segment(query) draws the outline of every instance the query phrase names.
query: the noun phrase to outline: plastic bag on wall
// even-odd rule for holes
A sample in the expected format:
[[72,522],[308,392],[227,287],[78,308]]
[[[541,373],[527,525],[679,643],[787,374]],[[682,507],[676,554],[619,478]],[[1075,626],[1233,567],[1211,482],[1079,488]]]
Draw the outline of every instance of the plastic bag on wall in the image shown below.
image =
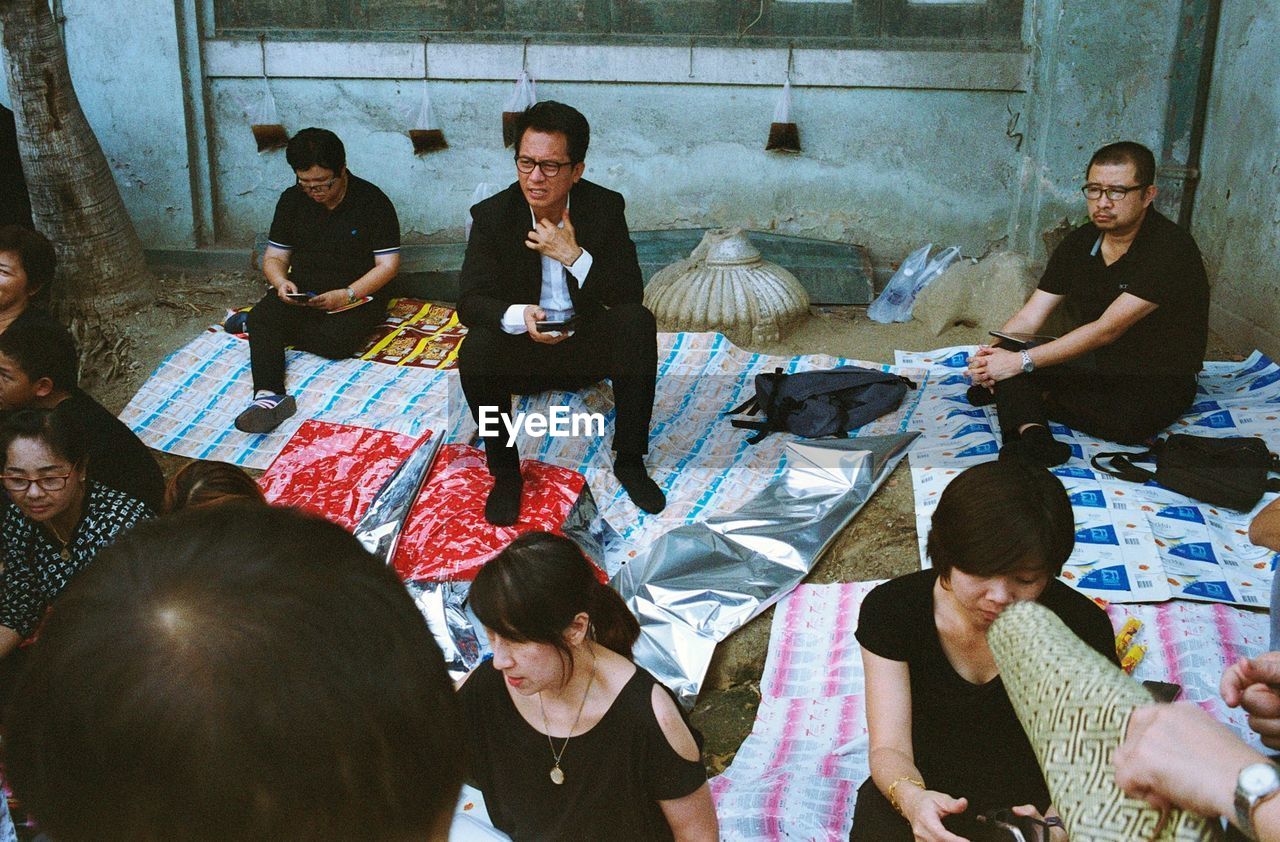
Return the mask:
[[266,71],[265,52],[265,35],[259,38],[260,44],[261,77],[263,86],[263,95],[257,107],[250,116],[251,128],[259,153],[285,148],[289,140],[289,135],[281,123]]
[[516,117],[529,107],[536,103],[536,83],[527,71],[522,69],[516,80],[514,89],[506,104],[502,116],[503,146],[510,147],[515,143],[514,128]]
[[422,86],[422,100],[418,114],[414,123],[416,127],[407,131],[413,144],[414,154],[419,156],[448,148],[448,144],[441,129],[436,121],[431,104],[427,82],[424,78]]
[[414,127],[408,131],[414,150],[414,154],[419,156],[448,148],[443,132],[436,122],[432,107],[428,85],[429,79],[429,57],[428,53],[429,39],[423,36],[423,56],[422,100]]
[[792,120],[791,84],[789,76],[784,84],[781,94],[777,102],[765,150],[796,153],[801,151],[798,127]]
[[469,240],[470,235],[473,223],[473,219],[470,210],[474,205],[498,193],[503,189],[501,186],[485,182],[479,182],[473,192],[464,223],[465,240]]

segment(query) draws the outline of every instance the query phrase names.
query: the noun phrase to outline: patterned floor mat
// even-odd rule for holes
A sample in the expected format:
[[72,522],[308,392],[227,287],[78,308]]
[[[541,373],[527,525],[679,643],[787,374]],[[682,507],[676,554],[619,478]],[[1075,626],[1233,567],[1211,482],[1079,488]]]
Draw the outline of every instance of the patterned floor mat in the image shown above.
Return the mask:
[[[761,701],[753,728],[726,772],[711,781],[723,838],[745,842],[804,839],[844,842],[851,826],[857,788],[868,776],[864,686],[860,651],[855,636],[861,602],[878,581],[830,585],[802,585],[778,603],[774,614],[768,654],[761,683]],[[1135,680],[1170,681],[1183,686],[1182,699],[1197,703],[1257,746],[1257,741],[1239,710],[1228,709],[1218,696],[1218,680],[1224,668],[1241,656],[1251,657],[1265,651],[1269,632],[1267,615],[1228,606],[1175,602],[1156,605],[1112,605],[1107,609],[1114,628],[1121,628],[1130,616],[1144,623],[1135,640],[1149,649],[1134,673]]]
[[[1260,607],[1269,606],[1271,579],[1279,554],[1251,545],[1246,534],[1251,517],[1275,495],[1269,495],[1250,513],[1235,512],[1195,501],[1154,484],[1136,485],[1094,471],[1089,460],[1096,452],[1125,449],[1054,423],[1054,436],[1071,444],[1073,458],[1053,472],[1062,480],[1071,498],[1076,520],[1076,548],[1063,571],[1064,580],[1091,596],[1114,602],[1147,602],[1179,597]],[[968,466],[991,459],[998,451],[998,425],[994,406],[973,408],[964,397],[968,382],[963,375],[972,345],[920,353],[897,352],[897,365],[926,369],[922,399],[912,425],[923,433],[910,455],[922,565],[927,565],[924,548],[933,509],[942,490],[954,476]],[[1201,374],[1196,405],[1170,429],[1208,436],[1254,435],[1266,439],[1273,451],[1280,451],[1280,366],[1257,352],[1241,363],[1209,362]]]
[[[732,428],[722,414],[753,395],[755,373],[817,369],[853,362],[828,356],[773,357],[739,349],[719,334],[659,334],[659,373],[647,463],[669,502],[661,515],[645,515],[631,503],[612,474],[611,438],[613,407],[611,388],[602,383],[574,393],[550,392],[518,399],[515,411],[549,413],[552,406],[566,406],[571,413],[599,413],[606,419],[606,436],[533,437],[521,435],[518,443],[523,456],[578,471],[587,477],[602,514],[636,550],[672,527],[699,521],[709,513],[731,511],[774,478],[781,469],[787,435],[772,435],[755,445],[747,444],[748,432]],[[235,430],[231,422],[247,401],[251,389],[247,343],[220,331],[206,332],[165,360],[121,414],[123,419],[151,447],[178,455],[220,460],[265,469],[296,430],[308,418],[398,432],[417,437],[426,429],[443,430],[446,442],[468,442],[476,429],[465,408],[455,371],[391,365],[356,359],[333,361],[294,351],[288,352],[289,389],[298,401],[298,413],[270,435],[249,435]],[[876,435],[906,430],[921,393],[909,392],[902,408],[862,428],[861,433]],[[896,370],[876,363],[860,363],[877,369]]]

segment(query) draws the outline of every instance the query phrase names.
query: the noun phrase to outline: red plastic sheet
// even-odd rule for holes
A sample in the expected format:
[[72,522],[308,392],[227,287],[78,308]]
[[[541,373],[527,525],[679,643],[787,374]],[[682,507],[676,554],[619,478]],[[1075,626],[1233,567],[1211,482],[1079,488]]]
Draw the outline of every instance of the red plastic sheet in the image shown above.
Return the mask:
[[403,579],[471,580],[482,565],[521,533],[537,530],[558,532],[579,500],[586,483],[581,473],[531,460],[523,460],[521,470],[524,482],[519,523],[509,527],[495,527],[484,521],[484,504],[492,484],[481,449],[454,443],[441,448],[432,471],[408,519],[393,564]]
[[354,529],[378,491],[400,463],[412,452],[417,441],[414,437],[399,433],[307,419],[293,435],[259,481],[268,501],[277,505],[296,507],[326,517],[349,531]]
[[[393,564],[400,576],[407,580],[471,580],[482,565],[520,534],[534,530],[559,532],[577,505],[593,505],[584,496],[586,479],[578,472],[531,460],[521,462],[524,481],[520,521],[511,527],[495,527],[484,521],[484,503],[492,484],[482,451],[459,443],[441,446],[431,471],[403,529]],[[404,434],[309,420],[294,435],[260,480],[267,499],[275,504],[294,506],[322,515],[351,531],[386,480],[419,442]],[[597,569],[602,582],[607,578]]]

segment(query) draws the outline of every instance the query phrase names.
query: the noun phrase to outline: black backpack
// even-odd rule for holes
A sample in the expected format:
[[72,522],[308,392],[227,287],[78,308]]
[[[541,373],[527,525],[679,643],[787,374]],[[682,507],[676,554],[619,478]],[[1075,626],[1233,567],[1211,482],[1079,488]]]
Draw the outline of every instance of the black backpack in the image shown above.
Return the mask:
[[725,415],[747,414],[752,416],[763,409],[764,419],[752,421],[737,419],[730,421],[734,427],[757,431],[748,441],[754,445],[773,432],[788,432],[807,438],[843,435],[897,408],[908,390],[917,388],[915,383],[900,375],[854,366],[842,366],[832,369],[789,374],[778,368],[772,373],[758,374],[755,378],[756,395]]
[[[1215,438],[1184,434],[1173,434],[1157,442],[1145,453],[1112,452],[1096,454],[1091,461],[1096,469],[1126,481],[1144,483],[1153,480],[1166,488],[1206,503],[1246,512],[1252,510],[1266,491],[1280,491],[1280,481],[1269,477],[1270,471],[1280,471],[1280,462],[1270,453],[1266,441],[1256,437],[1229,437]],[[1155,458],[1155,472],[1134,465],[1132,461],[1145,461]]]

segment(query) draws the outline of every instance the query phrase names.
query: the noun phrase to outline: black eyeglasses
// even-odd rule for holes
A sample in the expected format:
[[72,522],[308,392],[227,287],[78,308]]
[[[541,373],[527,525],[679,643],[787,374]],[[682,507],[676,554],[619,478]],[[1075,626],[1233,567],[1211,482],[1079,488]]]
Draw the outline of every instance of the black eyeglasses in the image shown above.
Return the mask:
[[74,470],[64,475],[52,475],[33,478],[29,478],[11,475],[4,475],[0,481],[8,491],[18,494],[26,494],[34,482],[43,491],[48,492],[59,491],[65,488],[68,479],[74,475]]
[[299,179],[295,180],[298,187],[307,192],[321,192],[330,189],[341,176],[336,176],[326,181],[318,182],[304,182]]
[[1106,187],[1093,184],[1086,184],[1081,189],[1086,198],[1093,201],[1100,199],[1105,194],[1110,201],[1117,202],[1123,200],[1128,193],[1144,189],[1149,185],[1120,186]]
[[571,167],[575,162],[569,161],[561,162],[549,160],[538,160],[523,156],[516,156],[515,161],[518,171],[525,174],[531,174],[535,168],[540,169],[545,177],[552,178],[556,177],[563,167]]

